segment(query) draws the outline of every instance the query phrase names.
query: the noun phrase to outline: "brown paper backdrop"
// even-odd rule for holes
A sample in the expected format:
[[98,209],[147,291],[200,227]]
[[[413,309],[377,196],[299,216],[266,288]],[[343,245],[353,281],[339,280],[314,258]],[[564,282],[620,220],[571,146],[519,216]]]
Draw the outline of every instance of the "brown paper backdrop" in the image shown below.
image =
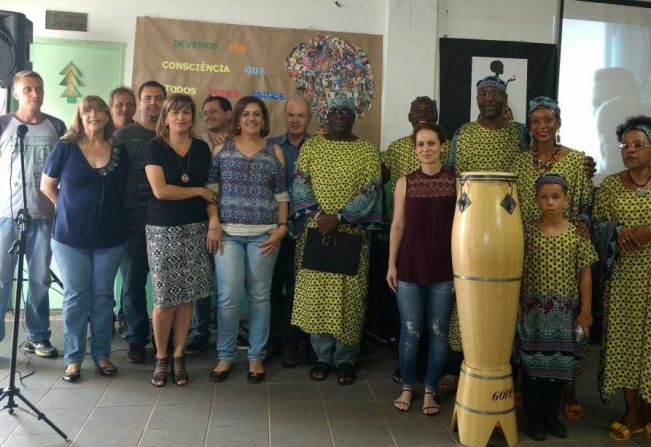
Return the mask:
[[[142,82],[152,79],[168,86],[168,93],[180,92],[192,95],[199,111],[204,98],[209,94],[225,96],[235,105],[238,99],[253,92],[268,92],[269,99],[265,99],[271,115],[271,135],[282,134],[285,130],[282,114],[284,103],[283,99],[295,93],[295,81],[291,79],[285,67],[286,58],[296,45],[317,35],[327,35],[350,41],[367,52],[372,69],[375,91],[369,112],[355,123],[354,133],[379,147],[380,139],[382,68],[382,36],[375,35],[250,26],[146,17],[138,17],[137,21],[132,82],[135,91]],[[187,63],[186,69],[175,69],[163,68],[164,63],[168,68],[171,64]],[[204,132],[202,120],[197,118],[197,132]],[[314,118],[309,131],[314,132],[318,126]],[[218,72],[209,72],[210,67]]]

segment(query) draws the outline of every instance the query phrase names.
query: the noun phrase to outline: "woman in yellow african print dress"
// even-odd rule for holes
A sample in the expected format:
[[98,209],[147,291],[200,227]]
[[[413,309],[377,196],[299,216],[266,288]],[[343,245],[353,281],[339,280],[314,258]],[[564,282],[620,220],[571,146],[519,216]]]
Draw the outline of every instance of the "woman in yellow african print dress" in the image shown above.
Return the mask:
[[[309,374],[313,380],[324,380],[332,368],[336,366],[339,384],[350,384],[356,380],[355,364],[365,313],[365,302],[368,285],[368,263],[369,241],[368,230],[381,228],[380,158],[373,145],[352,135],[355,113],[354,102],[345,97],[329,101],[328,122],[329,131],[327,135],[310,138],[303,144],[296,165],[293,192],[293,218],[296,224],[293,232],[298,233],[296,259],[297,270],[292,323],[311,335],[311,343],[317,355],[317,362]],[[324,245],[335,244],[337,232],[362,236],[362,244],[356,275],[320,271],[302,267],[308,229],[317,229]]]
[[651,118],[647,117],[631,117],[616,130],[626,170],[608,177],[603,181],[597,193],[594,211],[595,230],[602,243],[597,243],[597,248],[604,247],[600,252],[609,251],[619,258],[612,257],[606,265],[612,269],[612,273],[606,285],[604,296],[604,333],[599,377],[600,391],[605,402],[616,391],[622,387],[627,408],[622,419],[613,423],[609,430],[610,437],[619,440],[629,439],[633,434],[644,431],[651,437],[651,338],[651,229],[651,167]]
[[554,99],[547,97],[537,97],[529,102],[529,115],[531,135],[531,149],[517,155],[510,171],[518,175],[517,185],[523,223],[539,218],[541,213],[535,201],[535,181],[541,175],[548,173],[554,173],[563,176],[568,182],[568,194],[570,201],[564,212],[564,217],[574,223],[581,221],[588,223],[591,209],[593,184],[591,180],[586,174],[584,166],[584,156],[582,152],[570,149],[557,143],[557,133],[561,127],[560,110],[558,104]]

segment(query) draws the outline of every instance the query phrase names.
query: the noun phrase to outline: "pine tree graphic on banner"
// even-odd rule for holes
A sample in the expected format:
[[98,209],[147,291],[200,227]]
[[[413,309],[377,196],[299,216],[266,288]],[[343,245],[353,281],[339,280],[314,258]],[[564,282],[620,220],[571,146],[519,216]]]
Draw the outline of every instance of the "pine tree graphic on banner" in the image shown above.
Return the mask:
[[65,91],[59,97],[66,97],[68,103],[76,103],[76,98],[84,96],[78,91],[77,87],[84,85],[80,80],[82,74],[71,60],[60,72],[59,74],[64,76],[64,79],[58,84],[66,87]]

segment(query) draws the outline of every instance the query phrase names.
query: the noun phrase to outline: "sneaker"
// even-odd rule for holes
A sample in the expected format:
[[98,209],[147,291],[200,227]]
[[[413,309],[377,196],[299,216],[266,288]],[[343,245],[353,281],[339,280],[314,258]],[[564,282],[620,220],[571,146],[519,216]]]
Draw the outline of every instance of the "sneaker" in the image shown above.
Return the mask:
[[198,354],[204,350],[208,345],[209,340],[205,337],[200,335],[196,335],[187,345],[184,350],[186,355],[193,355]]
[[128,351],[126,357],[128,362],[136,364],[144,362],[146,357],[145,348],[145,344],[135,343],[129,343]]
[[58,357],[58,353],[57,349],[50,344],[49,340],[45,340],[35,341],[26,340],[23,346],[24,352],[36,354],[37,356],[45,358],[51,358]]

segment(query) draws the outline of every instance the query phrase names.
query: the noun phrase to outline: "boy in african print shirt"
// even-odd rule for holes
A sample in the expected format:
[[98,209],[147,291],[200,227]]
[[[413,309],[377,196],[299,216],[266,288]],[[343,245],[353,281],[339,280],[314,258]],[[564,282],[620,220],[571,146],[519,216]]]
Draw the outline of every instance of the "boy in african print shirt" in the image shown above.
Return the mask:
[[567,437],[567,430],[558,418],[563,387],[566,382],[574,380],[579,357],[583,352],[582,345],[592,323],[591,308],[591,274],[590,265],[598,259],[589,239],[585,237],[567,220],[563,218],[563,210],[569,203],[566,178],[556,174],[545,174],[536,180],[536,202],[542,213],[541,218],[525,224],[525,258],[518,333],[519,351],[523,369],[522,390],[529,421],[526,432],[532,439],[543,440],[550,434],[557,437]]

